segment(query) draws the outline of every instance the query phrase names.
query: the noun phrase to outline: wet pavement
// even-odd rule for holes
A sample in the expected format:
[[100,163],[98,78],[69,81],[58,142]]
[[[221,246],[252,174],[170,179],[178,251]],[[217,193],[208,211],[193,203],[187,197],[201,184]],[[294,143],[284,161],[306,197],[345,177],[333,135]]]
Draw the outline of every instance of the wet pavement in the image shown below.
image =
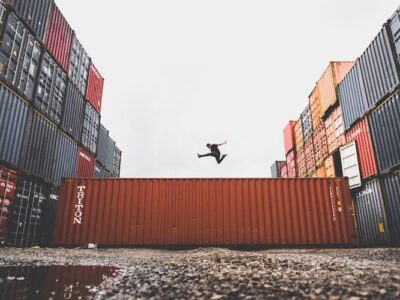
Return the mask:
[[[400,299],[400,248],[354,249],[279,249],[248,251],[238,251],[216,248],[205,248],[175,251],[147,249],[23,249],[1,248],[0,253],[0,270],[1,278],[0,289],[4,288],[4,276],[10,277],[9,281],[14,282],[15,289],[31,297],[9,299],[95,299],[266,299]],[[25,280],[29,284],[18,283],[19,274],[3,275],[5,270],[19,270],[7,266],[32,266],[30,280]],[[68,271],[77,267],[85,272]],[[65,287],[71,290],[73,292],[65,294]],[[40,284],[36,282],[37,278],[42,278]],[[53,266],[49,268],[40,269],[44,266]],[[98,269],[91,266],[107,267]]]

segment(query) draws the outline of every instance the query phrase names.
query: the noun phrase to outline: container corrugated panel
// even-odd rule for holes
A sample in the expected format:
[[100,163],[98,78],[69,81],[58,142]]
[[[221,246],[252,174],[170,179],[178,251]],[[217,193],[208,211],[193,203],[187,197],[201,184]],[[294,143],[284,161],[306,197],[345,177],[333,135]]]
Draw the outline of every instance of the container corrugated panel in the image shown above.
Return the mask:
[[355,122],[363,117],[367,110],[367,106],[366,99],[364,83],[363,82],[360,67],[360,63],[357,61],[347,75],[338,86],[339,101],[342,108],[345,130],[349,129]]
[[336,87],[340,81],[344,78],[347,73],[351,68],[355,62],[345,61],[342,62],[331,62],[321,77],[317,84],[317,87],[319,91],[321,107],[320,106],[322,116],[325,116],[326,112],[333,106],[335,105],[338,99],[336,91]]
[[86,102],[83,97],[75,87],[74,87],[70,82],[67,87],[67,91],[66,96],[62,121],[62,128],[76,140],[76,141],[80,141],[82,132],[83,121]]
[[356,193],[356,212],[360,237],[362,245],[372,245],[385,244],[390,242],[390,238],[385,210],[380,183],[377,179],[370,181],[368,181],[362,189]]
[[301,150],[297,152],[297,167],[298,177],[304,178],[307,174],[307,167],[306,162],[305,151],[303,147]]
[[67,178],[74,177],[76,173],[77,148],[77,143],[62,133],[60,132],[58,135],[58,145],[52,178],[55,185],[61,185],[61,178]]
[[384,201],[387,214],[388,221],[390,226],[390,230],[392,241],[396,243],[400,243],[400,173],[397,172],[384,177],[382,181],[382,184],[384,192]]
[[397,92],[380,106],[371,114],[369,119],[376,153],[377,161],[380,172],[384,173],[395,167],[400,165],[400,110],[400,92]]
[[12,211],[12,206],[14,203],[17,181],[18,177],[16,171],[8,168],[0,164],[0,244],[7,244],[8,242],[9,225],[10,215]]
[[328,177],[326,175],[326,168],[324,164],[322,165],[316,169],[316,173],[315,173],[317,178],[324,178]]
[[107,146],[109,133],[107,129],[100,123],[98,139],[97,150],[97,155],[96,157],[98,162],[103,166],[107,165],[106,164]]
[[33,1],[31,0],[6,0],[5,2],[10,4],[14,9],[17,12],[18,16],[22,18],[35,33],[36,37],[41,41],[43,41],[44,36],[51,5],[53,1],[51,0],[37,0]]
[[13,212],[11,220],[12,224],[10,235],[9,243],[14,246],[21,247],[27,247],[37,245],[39,241],[40,221],[41,220],[42,206],[46,198],[48,186],[34,179],[27,177],[21,177],[17,186],[17,191],[13,208]]
[[46,197],[42,205],[42,210],[39,234],[40,237],[39,240],[41,246],[52,246],[53,244],[54,231],[56,214],[57,210],[59,194],[59,188],[49,187],[46,193]]
[[307,175],[309,175],[311,176],[316,170],[315,158],[314,153],[313,142],[311,138],[305,145],[304,147],[305,153],[306,166],[307,170]]
[[352,200],[346,179],[236,179],[69,179],[62,182],[56,222],[55,244],[59,246],[80,245],[92,243],[103,246],[185,245],[321,245],[358,244]]
[[77,165],[76,170],[76,177],[81,177],[90,178],[94,176],[94,175],[96,160],[94,156],[84,149],[80,147],[78,147]]
[[334,178],[336,175],[334,161],[334,159],[332,155],[329,155],[325,161],[326,177],[330,178]]
[[294,128],[296,121],[289,121],[288,125],[285,127],[284,132],[284,141],[285,151],[285,155],[290,151],[294,149],[295,145],[295,139]]
[[24,143],[19,166],[22,169],[29,173],[50,181],[53,182],[53,170],[56,157],[58,138],[58,130],[56,126],[36,112],[29,113],[29,115],[24,138]]
[[286,161],[288,172],[288,176],[289,178],[293,178],[297,177],[297,169],[296,152],[293,150],[286,155]]
[[89,57],[85,50],[75,35],[74,34],[72,45],[69,65],[68,74],[70,79],[76,86],[83,96],[86,94],[86,90],[88,75],[89,71],[90,61]]
[[303,132],[304,142],[307,142],[312,136],[313,131],[311,115],[310,110],[310,108],[308,104],[307,106],[301,114],[301,118],[302,128]]
[[317,85],[309,96],[309,100],[310,112],[312,120],[312,125],[314,129],[318,127],[318,126],[321,122],[322,115],[321,111],[321,107],[319,91],[318,87]]
[[100,120],[100,116],[90,104],[86,103],[85,113],[84,115],[81,141],[83,146],[87,148],[92,154],[96,154],[98,135]]
[[4,6],[0,0],[0,33],[2,30],[4,22],[7,12],[6,8]]
[[117,147],[115,147],[113,161],[113,169],[111,173],[113,177],[118,178],[120,175],[120,170],[122,154],[121,150]]
[[298,151],[302,148],[304,144],[303,132],[301,120],[300,118],[298,121],[296,121],[294,128],[295,139],[295,143],[296,151]]
[[106,170],[104,172],[104,178],[113,178],[111,174],[111,173]]
[[34,99],[34,106],[53,122],[57,124],[61,122],[63,106],[66,92],[67,80],[67,76],[58,65],[50,56],[47,51],[43,56],[41,63],[38,82]]
[[25,102],[19,99],[16,95],[0,84],[0,161],[3,161],[15,166],[18,164],[21,152],[25,129],[28,116],[29,107]]
[[69,71],[68,70],[72,40],[73,36],[73,31],[55,3],[53,3],[51,10],[50,17],[48,23],[45,41],[45,46],[57,61],[62,67],[65,72]]
[[98,162],[96,162],[94,176],[96,178],[104,178],[104,173],[105,171],[101,164]]
[[281,168],[285,163],[286,165],[286,161],[276,161],[272,164],[271,169],[271,177],[274,178],[279,178],[280,176],[280,172]]
[[328,117],[325,122],[327,140],[328,146],[328,150],[329,154],[333,153],[336,150],[341,146],[345,144],[344,127],[342,113],[340,105],[339,107],[335,108]]
[[396,87],[399,83],[399,76],[393,53],[387,31],[386,27],[383,27],[382,29],[364,52],[359,59],[361,71],[365,87],[367,104],[368,109],[373,108],[379,101]]
[[340,148],[340,155],[342,170],[343,177],[348,177],[350,189],[354,189],[362,186],[362,180],[360,170],[356,145],[356,142],[351,142],[341,147]]
[[42,50],[40,44],[18,19],[13,13],[9,13],[6,21],[3,35],[1,39],[0,52],[0,79],[4,81],[15,89],[20,94],[30,100],[32,99],[34,92],[35,83],[39,66],[39,62]]
[[398,63],[400,64],[400,11],[398,8],[394,14],[393,14],[388,23],[388,29],[390,33],[391,37],[391,39],[393,42],[395,46],[395,56],[396,58]]
[[347,143],[354,141],[356,141],[356,145],[360,167],[361,177],[364,179],[378,174],[378,170],[375,157],[374,149],[373,145],[370,131],[367,116],[357,123],[345,134]]
[[328,150],[326,132],[325,123],[323,122],[318,125],[318,127],[314,130],[313,137],[314,153],[315,159],[315,163],[317,167],[320,166],[328,155]]
[[279,172],[279,176],[277,177],[287,178],[288,176],[288,171],[286,163],[284,163],[281,167]]
[[88,81],[86,95],[87,100],[91,103],[96,110],[100,113],[101,109],[103,90],[104,80],[100,73],[97,70],[93,64],[91,63],[89,71]]
[[110,136],[108,137],[107,148],[106,161],[105,168],[107,171],[111,173],[112,172],[114,157],[115,146],[115,142]]

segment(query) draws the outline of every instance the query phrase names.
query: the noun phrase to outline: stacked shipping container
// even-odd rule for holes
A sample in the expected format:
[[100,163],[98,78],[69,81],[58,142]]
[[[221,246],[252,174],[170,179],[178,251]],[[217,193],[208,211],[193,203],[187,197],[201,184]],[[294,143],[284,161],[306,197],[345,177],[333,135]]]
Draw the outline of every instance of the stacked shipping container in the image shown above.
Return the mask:
[[[108,163],[108,176],[119,177],[120,170],[121,152],[107,133],[106,142],[106,150],[101,153],[97,151],[102,97],[104,81],[72,29],[56,5],[52,0],[31,1],[25,0],[8,0],[0,2],[0,169],[1,185],[5,184],[6,188],[0,188],[0,241],[18,246],[28,246],[39,243],[49,244],[52,233],[48,232],[49,224],[53,224],[59,186],[63,177],[91,177],[95,176],[96,155],[100,154],[100,160],[104,166]],[[7,180],[4,174],[13,174]]]
[[[360,57],[354,62],[331,62],[310,94],[309,101],[313,130],[313,141],[316,172],[316,176],[334,177],[343,175],[349,178],[356,204],[357,217],[362,244],[371,245],[393,242],[400,243],[400,207],[399,203],[400,195],[399,173],[400,169],[400,79],[400,11],[397,10]],[[310,156],[311,150],[310,145],[303,146],[306,135],[297,130],[296,135],[297,156],[295,162],[299,171],[297,175],[302,177],[310,174],[311,161]],[[303,112],[299,121],[304,123]]]

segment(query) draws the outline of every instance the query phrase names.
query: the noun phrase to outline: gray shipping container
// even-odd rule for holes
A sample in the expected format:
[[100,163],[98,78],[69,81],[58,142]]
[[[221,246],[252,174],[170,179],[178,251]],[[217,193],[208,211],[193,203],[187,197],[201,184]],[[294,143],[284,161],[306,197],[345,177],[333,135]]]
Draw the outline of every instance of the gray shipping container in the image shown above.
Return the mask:
[[13,13],[8,15],[3,35],[1,38],[0,55],[0,79],[4,81],[15,89],[19,93],[29,100],[32,100],[34,90],[35,82],[37,75],[40,57],[42,51],[39,43],[29,32]]
[[366,183],[363,188],[356,193],[356,213],[361,241],[362,245],[372,245],[385,244],[390,242],[390,236],[388,230],[388,226],[380,183],[378,179],[375,179]]
[[76,36],[74,36],[72,44],[70,59],[69,70],[69,76],[71,80],[76,86],[81,93],[81,94],[85,96],[90,63],[90,60],[88,55],[79,41]]
[[100,122],[100,116],[92,106],[87,102],[86,105],[83,123],[82,133],[82,137],[81,141],[83,146],[87,148],[92,154],[96,154],[98,135],[99,128]]
[[58,131],[56,127],[46,119],[36,112],[30,112],[25,132],[24,143],[20,161],[20,168],[26,171],[27,173],[35,175],[51,182],[54,182],[53,171],[56,155],[58,139]]
[[37,40],[43,41],[44,36],[52,2],[52,0],[5,0],[4,2],[12,6],[15,11],[19,17],[25,21],[28,26],[32,29],[36,36]]
[[276,161],[272,164],[271,169],[271,177],[273,178],[277,178],[281,177],[280,171],[282,166],[287,163],[285,162],[287,161]]
[[106,159],[105,170],[109,172],[111,175],[111,173],[113,169],[114,158],[115,146],[115,142],[110,136],[108,137],[107,148]]
[[58,145],[52,179],[53,177],[53,183],[57,186],[61,184],[61,178],[69,178],[74,177],[76,173],[77,157],[77,150],[78,146],[74,141],[62,133],[60,131],[58,134]]
[[107,129],[101,124],[100,123],[99,131],[97,149],[97,161],[103,166],[107,165],[106,164],[107,146],[109,133]]
[[308,141],[309,138],[312,137],[313,130],[312,126],[312,122],[311,113],[309,105],[307,105],[307,106],[303,112],[302,112],[300,117],[302,122],[302,129],[304,138],[304,142]]
[[41,246],[53,246],[53,241],[54,231],[58,202],[59,192],[59,188],[50,187],[46,193],[45,199],[41,209],[42,211],[41,215],[40,230],[39,229],[40,235],[39,242]]
[[345,129],[348,130],[355,122],[363,117],[367,110],[367,106],[366,99],[365,89],[360,71],[360,64],[358,60],[338,86],[339,101],[342,108]]
[[118,178],[120,177],[120,173],[121,159],[122,153],[120,149],[116,146],[115,146],[113,162],[113,169],[111,173],[112,176]]
[[383,27],[381,31],[378,34],[359,59],[361,72],[363,77],[366,94],[367,105],[368,109],[372,108],[389,93],[393,91],[395,87],[399,84],[399,78],[397,66],[395,62],[394,55],[390,41],[388,36],[387,27]]
[[400,10],[398,9],[393,15],[390,19],[389,24],[388,22],[389,31],[391,35],[391,38],[394,44],[395,48],[395,56],[399,66],[400,64]]
[[34,99],[34,105],[39,110],[54,123],[59,124],[61,121],[63,107],[63,103],[65,98],[67,81],[67,76],[54,60],[50,56],[47,52],[43,55],[39,73],[39,78]]
[[62,120],[62,128],[69,134],[77,141],[80,141],[81,137],[83,123],[85,104],[86,103],[83,97],[75,87],[70,83],[68,83],[66,96],[65,100],[64,109]]
[[18,165],[22,147],[26,123],[27,121],[29,108],[27,103],[23,101],[17,96],[0,83],[0,161],[3,161],[15,166]]
[[399,244],[400,242],[400,171],[386,176],[383,178],[382,183],[384,194],[385,206],[387,210],[387,214],[388,220],[390,226],[392,239],[393,242]]
[[96,162],[95,169],[95,176],[93,177],[98,178],[104,178],[104,174],[105,170],[104,169],[99,162]]
[[372,113],[369,118],[374,145],[376,153],[378,166],[381,173],[386,173],[391,169],[400,165],[400,97],[400,91],[398,91],[388,99],[373,112]]
[[0,33],[2,30],[3,26],[7,11],[3,4],[2,4],[0,0]]

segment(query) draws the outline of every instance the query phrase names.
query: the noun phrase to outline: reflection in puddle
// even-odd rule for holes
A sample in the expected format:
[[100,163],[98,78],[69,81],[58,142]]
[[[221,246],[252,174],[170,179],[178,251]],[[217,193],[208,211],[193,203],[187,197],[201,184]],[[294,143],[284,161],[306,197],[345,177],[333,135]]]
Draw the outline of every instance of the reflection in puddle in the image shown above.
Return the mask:
[[93,286],[97,286],[108,277],[112,277],[117,275],[117,268],[93,266],[61,266],[39,267],[0,267],[0,299],[79,299],[83,299],[90,294],[90,290]]

